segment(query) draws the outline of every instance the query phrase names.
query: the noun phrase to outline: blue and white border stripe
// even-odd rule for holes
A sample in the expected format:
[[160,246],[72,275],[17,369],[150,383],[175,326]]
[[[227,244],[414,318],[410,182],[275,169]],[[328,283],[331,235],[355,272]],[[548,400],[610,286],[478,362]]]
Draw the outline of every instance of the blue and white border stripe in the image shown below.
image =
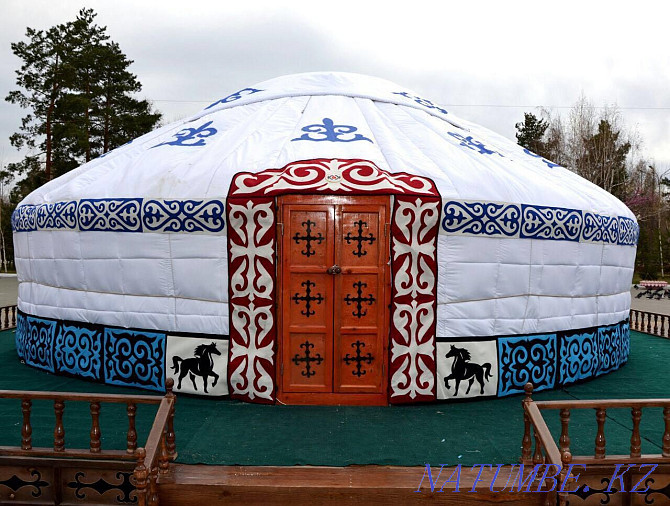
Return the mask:
[[85,199],[36,205],[24,205],[17,207],[12,216],[12,227],[14,232],[21,232],[49,230],[93,231],[116,232],[199,233],[225,234],[225,199],[153,199],[131,198],[105,198],[103,199]]
[[633,219],[625,217],[607,216],[581,210],[557,207],[491,202],[483,202],[460,200],[443,201],[443,212],[440,232],[449,235],[462,235],[507,238],[520,238],[554,240],[636,246],[639,235],[639,227]]
[[[36,205],[24,205],[17,207],[12,216],[12,227],[15,232],[50,230],[225,234],[225,199],[172,199],[106,198],[102,199],[85,199]],[[525,238],[636,246],[639,235],[639,227],[633,219],[625,217],[608,216],[580,210],[559,207],[462,200],[449,200],[443,202],[440,232],[449,235],[463,235],[508,238]]]

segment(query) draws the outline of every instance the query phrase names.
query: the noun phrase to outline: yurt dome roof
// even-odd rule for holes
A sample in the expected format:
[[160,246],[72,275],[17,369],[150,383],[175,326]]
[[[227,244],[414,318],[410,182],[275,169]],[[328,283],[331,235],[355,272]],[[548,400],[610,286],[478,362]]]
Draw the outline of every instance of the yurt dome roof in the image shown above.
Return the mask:
[[23,204],[38,204],[85,198],[133,197],[182,199],[225,197],[234,174],[282,167],[293,161],[323,158],[364,159],[391,173],[404,172],[430,178],[434,181],[443,199],[455,199],[532,204],[578,209],[611,216],[635,217],[626,206],[610,194],[572,172],[532,153],[496,133],[455,116],[448,110],[412,91],[383,79],[348,73],[318,72],[279,77],[226,94],[195,115],[153,131],[39,188],[25,199]]

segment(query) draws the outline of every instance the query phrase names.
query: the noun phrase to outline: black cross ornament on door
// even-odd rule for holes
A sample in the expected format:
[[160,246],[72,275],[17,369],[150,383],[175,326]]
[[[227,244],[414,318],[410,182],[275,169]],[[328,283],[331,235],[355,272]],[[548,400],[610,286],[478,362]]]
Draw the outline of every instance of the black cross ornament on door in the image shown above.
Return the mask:
[[351,357],[348,352],[342,360],[349,366],[352,362],[356,362],[356,369],[352,371],[352,374],[360,377],[366,374],[366,371],[362,369],[362,365],[365,361],[370,366],[374,358],[369,351],[365,356],[361,355],[361,348],[365,347],[365,343],[358,340],[350,345],[356,348],[356,357]]
[[305,249],[301,251],[301,255],[302,254],[309,257],[317,252],[311,246],[312,241],[318,242],[319,245],[325,239],[319,231],[318,236],[311,236],[312,229],[311,227],[317,223],[308,220],[301,224],[306,230],[306,234],[301,236],[297,231],[292,239],[297,243],[295,244],[300,244],[300,241],[305,241],[306,245]]
[[372,294],[370,294],[366,297],[362,297],[362,289],[368,285],[362,282],[360,280],[355,283],[353,283],[352,287],[357,289],[357,297],[352,297],[348,293],[344,299],[348,305],[356,302],[357,309],[351,314],[359,319],[367,314],[367,310],[362,311],[362,305],[364,302],[370,305],[376,300]]
[[294,296],[291,298],[297,305],[301,301],[305,301],[305,310],[301,310],[301,314],[307,317],[309,317],[315,314],[315,311],[311,310],[310,311],[311,301],[316,301],[317,304],[321,304],[321,302],[326,299],[318,292],[315,297],[311,295],[311,288],[317,285],[309,280],[305,280],[307,281],[301,283],[301,286],[305,287],[305,294],[303,297],[296,292]]
[[314,348],[314,344],[310,343],[308,340],[301,344],[300,343],[300,348],[304,348],[304,357],[300,357],[298,353],[291,359],[298,367],[302,361],[305,365],[305,370],[300,373],[304,376],[308,378],[315,375],[317,373],[311,370],[311,362],[315,362],[319,366],[324,359],[318,352],[313,358],[310,354],[310,348]]
[[346,240],[347,244],[351,244],[351,241],[358,241],[357,249],[352,251],[355,256],[360,257],[367,255],[367,251],[363,250],[363,242],[369,242],[370,246],[373,244],[376,239],[371,232],[367,237],[363,236],[363,226],[368,227],[367,223],[361,220],[354,222],[354,223],[358,228],[357,233],[358,231],[358,236],[351,236],[350,232],[347,232],[347,235],[343,238]]

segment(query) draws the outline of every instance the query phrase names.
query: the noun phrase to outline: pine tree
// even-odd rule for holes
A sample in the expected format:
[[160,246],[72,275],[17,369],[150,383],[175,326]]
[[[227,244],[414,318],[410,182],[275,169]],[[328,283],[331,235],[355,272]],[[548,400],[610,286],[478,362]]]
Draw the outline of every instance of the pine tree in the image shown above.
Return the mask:
[[40,185],[155,128],[161,117],[146,100],[138,100],[132,95],[142,90],[140,82],[128,69],[132,63],[121,50],[118,44],[110,40],[105,27],[95,24],[96,15],[92,9],[82,9],[75,20],[53,27],[46,31],[28,28],[25,34],[28,40],[11,44],[13,53],[23,61],[15,82],[20,89],[11,91],[5,99],[28,110],[19,131],[10,137],[12,144],[19,149],[28,147],[32,152],[18,163],[9,164],[8,170],[17,182],[11,199],[16,202]]
[[516,136],[518,144],[534,153],[547,158],[547,146],[544,140],[545,134],[549,125],[547,121],[537,118],[533,113],[524,113],[524,121],[516,124],[515,127],[517,130]]

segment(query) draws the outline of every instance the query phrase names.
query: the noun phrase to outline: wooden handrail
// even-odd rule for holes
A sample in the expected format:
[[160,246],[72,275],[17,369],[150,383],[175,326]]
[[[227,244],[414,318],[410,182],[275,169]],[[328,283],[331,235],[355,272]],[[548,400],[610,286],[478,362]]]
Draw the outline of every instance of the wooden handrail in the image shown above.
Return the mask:
[[30,391],[0,390],[0,398],[16,399],[76,401],[106,403],[127,403],[131,402],[137,404],[159,404],[164,397],[145,395],[108,394],[90,393],[62,392]]
[[642,332],[666,338],[670,338],[670,315],[655,313],[631,308],[629,321],[631,330]]
[[14,328],[16,327],[17,313],[17,305],[11,305],[9,306],[4,306],[0,307],[0,330],[4,330]]
[[[536,401],[532,399],[533,386],[529,382],[524,388],[526,396],[522,402],[524,413],[524,433],[522,441],[522,449],[521,462],[529,464],[545,463],[543,452],[546,453],[546,463],[561,465],[561,480],[570,479],[565,470],[570,463],[584,465],[595,465],[628,463],[643,464],[670,464],[670,399],[620,399],[598,400],[546,401]],[[570,412],[575,409],[595,409],[595,421],[597,425],[596,437],[594,443],[594,454],[590,456],[573,456],[570,450],[569,428]],[[607,455],[605,428],[608,408],[627,408],[631,410],[632,430],[629,455]],[[640,424],[644,408],[663,408],[663,416],[665,428],[662,439],[662,450],[660,454],[642,455],[641,449]],[[561,423],[560,450],[550,432],[542,415],[542,410],[559,410]],[[567,504],[567,493],[557,492],[558,503],[562,505]],[[535,451],[532,452],[531,428],[535,436],[536,444]]]
[[[137,501],[140,506],[158,506],[157,482],[159,473],[168,472],[169,461],[177,458],[174,429],[174,418],[176,398],[173,392],[174,381],[170,377],[166,381],[166,393],[164,397],[109,394],[27,391],[0,391],[0,398],[20,399],[22,416],[20,447],[0,447],[0,455],[8,457],[21,457],[60,458],[105,461],[125,466],[132,465],[132,460],[136,461],[133,473],[135,477]],[[128,427],[126,448],[122,450],[107,450],[102,448],[101,441],[100,416],[102,403],[121,403],[127,405]],[[89,402],[91,419],[90,442],[88,450],[66,448],[66,429],[63,417],[66,407],[66,401]],[[30,420],[33,400],[45,400],[54,402],[55,423],[53,448],[33,448],[32,443],[33,429]],[[136,404],[158,404],[158,409],[144,448],[137,448],[137,433],[135,429]]]

